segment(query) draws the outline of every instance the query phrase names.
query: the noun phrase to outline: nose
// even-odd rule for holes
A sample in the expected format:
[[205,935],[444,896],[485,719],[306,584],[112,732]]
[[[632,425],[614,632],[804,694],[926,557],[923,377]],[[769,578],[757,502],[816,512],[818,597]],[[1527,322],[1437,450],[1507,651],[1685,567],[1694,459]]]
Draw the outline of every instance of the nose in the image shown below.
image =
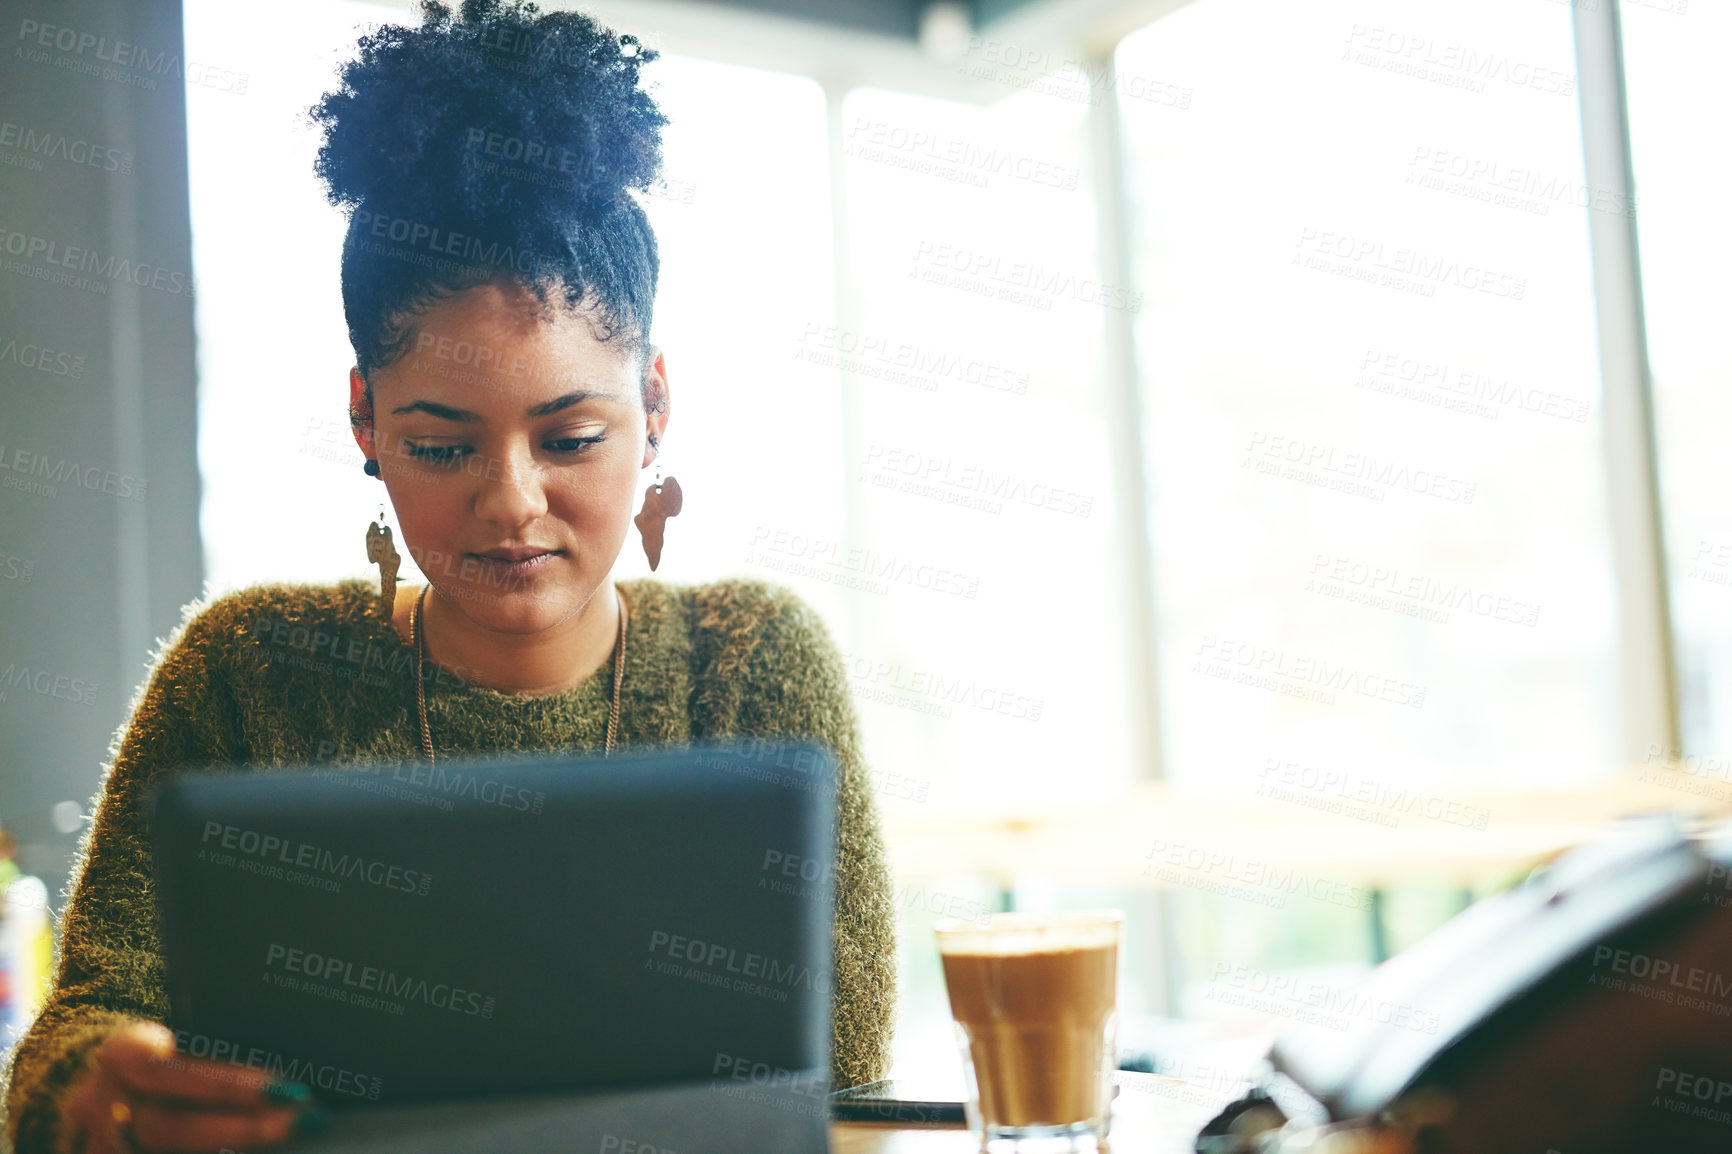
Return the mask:
[[539,467],[525,444],[509,447],[490,457],[475,500],[475,515],[481,519],[508,529],[513,529],[528,524],[546,513],[548,507]]

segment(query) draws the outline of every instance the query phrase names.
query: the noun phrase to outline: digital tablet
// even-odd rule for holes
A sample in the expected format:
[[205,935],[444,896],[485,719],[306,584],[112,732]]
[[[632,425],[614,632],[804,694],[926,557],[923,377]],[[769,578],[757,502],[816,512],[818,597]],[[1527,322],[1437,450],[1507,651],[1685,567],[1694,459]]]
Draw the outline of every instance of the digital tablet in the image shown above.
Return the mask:
[[579,1089],[724,1078],[743,1063],[827,1079],[830,1033],[834,768],[826,750],[814,744],[746,740],[728,744],[611,756],[329,766],[184,774],[156,790],[151,817],[171,1024],[185,1053],[220,1057],[305,1082],[329,1105]]

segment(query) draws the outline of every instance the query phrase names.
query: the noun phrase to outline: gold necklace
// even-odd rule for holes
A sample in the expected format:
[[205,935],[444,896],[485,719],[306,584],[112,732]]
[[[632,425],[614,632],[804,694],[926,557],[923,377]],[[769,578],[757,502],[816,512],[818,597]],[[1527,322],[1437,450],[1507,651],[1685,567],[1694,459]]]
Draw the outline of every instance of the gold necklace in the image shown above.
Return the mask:
[[[423,622],[423,607],[431,583],[423,586],[417,597],[411,620],[411,632],[416,654],[415,666],[417,703],[420,739],[423,755],[430,766],[435,760],[427,709],[423,671],[425,658],[425,642]],[[604,756],[611,755],[615,747],[619,727],[624,648],[627,625],[627,609],[616,587],[616,602],[619,618],[619,626],[613,656],[613,687],[604,747]]]

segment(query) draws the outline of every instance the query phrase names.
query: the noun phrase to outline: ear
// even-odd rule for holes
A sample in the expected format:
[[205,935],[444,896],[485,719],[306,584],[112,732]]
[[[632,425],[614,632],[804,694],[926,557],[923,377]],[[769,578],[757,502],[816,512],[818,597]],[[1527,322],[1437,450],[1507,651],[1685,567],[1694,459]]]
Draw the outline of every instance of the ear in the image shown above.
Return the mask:
[[656,460],[660,450],[651,444],[650,437],[657,443],[662,442],[671,411],[671,400],[664,357],[659,347],[651,346],[645,366],[642,387],[646,421],[646,439],[642,467],[647,468]]
[[367,459],[376,459],[373,411],[365,380],[356,365],[351,368],[349,376],[349,409],[352,435]]

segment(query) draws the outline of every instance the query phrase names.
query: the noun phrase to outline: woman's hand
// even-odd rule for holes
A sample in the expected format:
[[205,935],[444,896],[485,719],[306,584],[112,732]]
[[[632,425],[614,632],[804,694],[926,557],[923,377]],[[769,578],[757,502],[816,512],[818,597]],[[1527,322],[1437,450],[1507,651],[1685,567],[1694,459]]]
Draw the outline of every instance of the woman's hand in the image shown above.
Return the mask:
[[141,1020],[118,1029],[93,1052],[86,1071],[71,1089],[66,1122],[82,1134],[82,1154],[128,1154],[132,1151],[198,1151],[243,1150],[280,1143],[315,1120],[322,1122],[324,1112],[313,1109],[308,1087],[231,1064],[176,1053],[173,1035],[165,1026]]

